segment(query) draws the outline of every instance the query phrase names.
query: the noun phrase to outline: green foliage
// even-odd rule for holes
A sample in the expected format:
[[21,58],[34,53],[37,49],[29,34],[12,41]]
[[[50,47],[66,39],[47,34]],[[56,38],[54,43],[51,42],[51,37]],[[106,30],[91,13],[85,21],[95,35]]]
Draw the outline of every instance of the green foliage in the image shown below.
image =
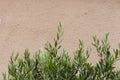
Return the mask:
[[92,45],[96,48],[99,58],[99,61],[94,65],[88,62],[89,55],[90,57],[91,48],[84,49],[84,45],[82,40],[79,40],[79,46],[77,50],[75,51],[74,56],[73,58],[70,58],[68,54],[69,53],[64,50],[60,50],[61,46],[60,44],[62,40],[61,38],[63,34],[62,27],[61,23],[59,23],[58,30],[56,37],[55,39],[54,37],[54,43],[52,44],[49,42],[48,41],[45,45],[45,50],[40,50],[35,53],[33,57],[30,57],[30,54],[27,48],[24,53],[24,57],[22,58],[19,57],[19,54],[13,55],[10,58],[9,64],[8,67],[8,73],[3,73],[3,80],[120,80],[120,71],[115,68],[115,63],[120,57],[120,47],[112,52],[110,50],[110,45],[108,39],[109,34],[107,33],[102,40],[100,40],[95,36],[93,36],[93,41]]

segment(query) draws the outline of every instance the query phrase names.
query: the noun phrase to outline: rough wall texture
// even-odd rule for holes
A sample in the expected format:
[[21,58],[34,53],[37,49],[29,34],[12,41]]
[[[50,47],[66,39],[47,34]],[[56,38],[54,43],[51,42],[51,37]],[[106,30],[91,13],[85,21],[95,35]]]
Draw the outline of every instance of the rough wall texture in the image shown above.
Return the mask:
[[[117,47],[117,43],[120,42],[120,0],[0,0],[0,73],[7,70],[7,68],[8,60],[12,52],[20,52],[20,54],[23,54],[24,48],[28,48],[32,54],[37,50],[41,48],[47,40],[52,41],[54,37],[57,30],[57,26],[60,20],[62,23],[64,28],[63,45],[64,49],[70,52],[70,56],[72,56],[72,52],[77,48],[78,44],[78,39],[81,39],[85,41],[88,46],[92,41],[91,35],[96,34],[100,37],[106,32],[110,32],[110,41],[113,48]],[[96,60],[96,55],[94,51],[93,54],[90,60],[91,62],[95,62]]]

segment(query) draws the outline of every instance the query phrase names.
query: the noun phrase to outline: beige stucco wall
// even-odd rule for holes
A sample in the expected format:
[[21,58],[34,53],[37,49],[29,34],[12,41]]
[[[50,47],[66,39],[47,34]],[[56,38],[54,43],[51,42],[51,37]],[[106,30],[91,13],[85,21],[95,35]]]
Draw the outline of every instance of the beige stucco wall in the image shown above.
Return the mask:
[[[24,49],[27,48],[33,53],[30,54],[32,54],[37,50],[44,47],[43,46],[44,44],[47,40],[52,41],[55,35],[59,21],[61,21],[63,25],[64,34],[63,39],[64,39],[62,44],[64,49],[68,51],[70,56],[72,56],[72,52],[77,48],[78,44],[78,39],[81,39],[85,41],[86,45],[89,45],[92,41],[92,37],[90,37],[94,34],[97,34],[101,39],[102,35],[106,32],[110,32],[110,41],[113,48],[117,47],[117,43],[120,42],[120,0],[0,0],[0,73],[7,70],[7,66],[9,58],[12,52],[20,52],[20,54],[23,54]],[[89,61],[94,62],[96,61],[96,54],[92,53],[92,57]]]

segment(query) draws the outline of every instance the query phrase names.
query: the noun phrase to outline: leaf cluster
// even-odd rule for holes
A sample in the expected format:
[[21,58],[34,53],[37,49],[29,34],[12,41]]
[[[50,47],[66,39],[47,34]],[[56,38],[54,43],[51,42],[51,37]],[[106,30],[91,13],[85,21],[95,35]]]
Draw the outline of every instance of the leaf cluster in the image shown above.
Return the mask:
[[64,50],[60,50],[61,46],[61,44],[60,44],[62,40],[61,38],[63,34],[62,27],[61,23],[59,23],[58,30],[56,37],[54,39],[54,43],[52,44],[49,42],[48,41],[45,45],[45,50],[40,50],[35,53],[33,57],[30,57],[30,53],[29,53],[28,49],[25,50],[23,58],[19,57],[19,54],[13,55],[10,58],[8,66],[8,74],[4,73],[3,74],[3,80],[120,80],[120,71],[115,68],[115,62],[119,60],[120,56],[120,48],[114,50],[114,52],[111,52],[110,49],[110,45],[108,39],[109,33],[107,33],[105,34],[103,39],[101,40],[99,39],[95,36],[93,36],[93,41],[92,45],[94,46],[97,51],[99,58],[100,58],[98,62],[94,65],[93,65],[87,61],[89,57],[91,52],[91,48],[84,49],[84,44],[82,40],[79,40],[79,46],[77,50],[75,51],[74,56],[73,58],[69,57],[68,52]]

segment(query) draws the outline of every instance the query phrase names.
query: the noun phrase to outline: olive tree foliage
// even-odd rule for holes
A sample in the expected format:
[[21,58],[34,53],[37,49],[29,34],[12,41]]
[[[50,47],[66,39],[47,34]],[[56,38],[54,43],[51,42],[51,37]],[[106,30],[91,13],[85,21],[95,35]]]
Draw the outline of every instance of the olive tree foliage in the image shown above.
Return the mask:
[[60,24],[59,22],[57,34],[54,40],[53,44],[52,44],[49,42],[46,43],[45,46],[44,50],[40,50],[35,53],[32,57],[30,57],[30,53],[28,49],[25,50],[24,55],[23,57],[19,57],[19,54],[13,55],[10,58],[8,66],[8,71],[6,74],[4,71],[3,76],[3,80],[120,80],[120,71],[116,69],[115,64],[115,62],[119,60],[120,56],[120,46],[118,49],[114,49],[114,51],[111,51],[110,46],[108,39],[109,34],[107,33],[105,34],[103,39],[101,40],[99,39],[95,36],[93,36],[93,41],[92,45],[96,48],[93,48],[96,50],[99,57],[99,61],[94,65],[93,65],[87,61],[89,57],[91,52],[91,48],[87,48],[87,49],[84,48],[84,44],[82,40],[79,40],[79,43],[78,48],[74,53],[74,57],[72,58],[69,56],[67,51],[60,49],[62,40],[61,38],[63,34],[61,22]]

